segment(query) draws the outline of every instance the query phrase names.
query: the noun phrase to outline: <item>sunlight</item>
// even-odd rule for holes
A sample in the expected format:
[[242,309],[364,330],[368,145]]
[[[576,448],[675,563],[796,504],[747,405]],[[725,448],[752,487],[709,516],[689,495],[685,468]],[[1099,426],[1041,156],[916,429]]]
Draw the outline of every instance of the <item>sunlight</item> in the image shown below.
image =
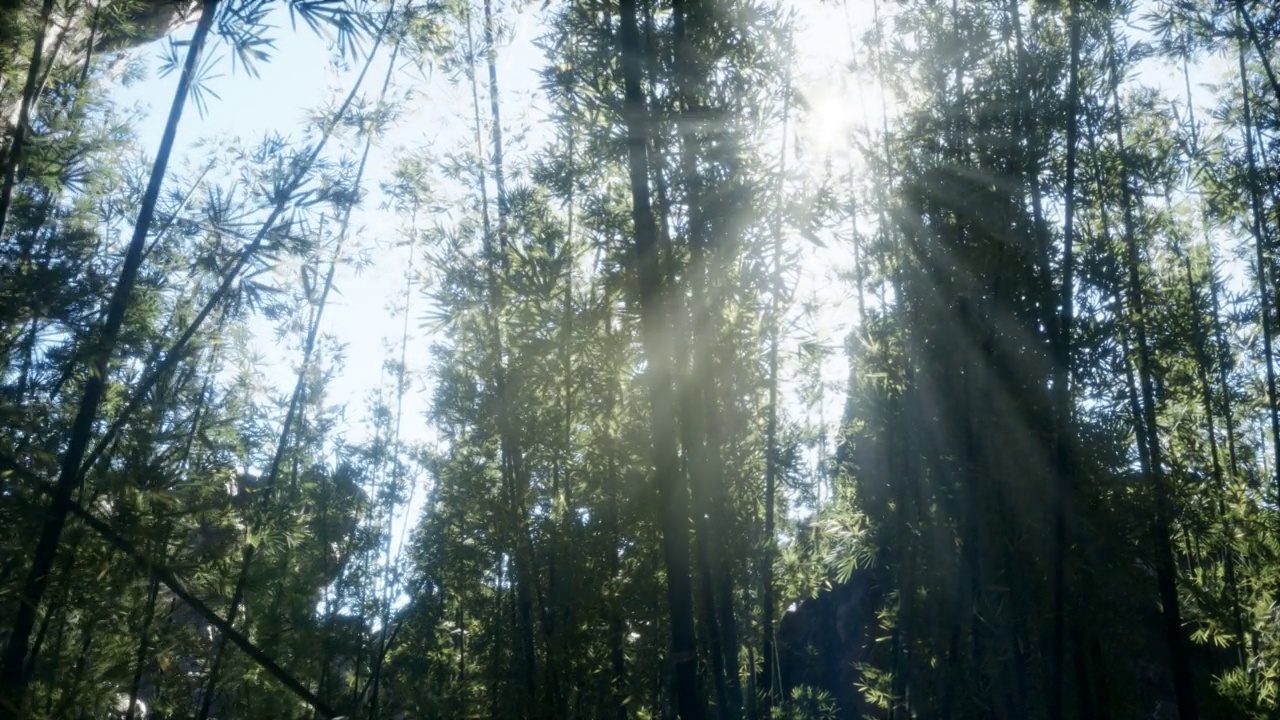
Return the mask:
[[867,3],[846,3],[842,4],[816,4],[803,9],[795,45],[802,59],[798,67],[817,68],[800,79],[799,86],[803,107],[794,117],[796,156],[812,177],[843,166],[857,168],[863,165],[856,152],[855,134],[868,128],[879,126],[884,99],[874,72],[865,65],[868,48],[862,45],[862,36],[871,27],[873,12]]
[[798,155],[811,172],[819,172],[831,162],[836,155],[843,155],[848,151],[850,134],[858,124],[855,116],[853,99],[848,91],[852,78],[848,75],[844,75],[834,82],[826,81],[812,83],[803,92],[807,107],[798,117],[796,138]]
[[0,708],[15,716],[288,718],[519,717],[750,718],[794,712],[826,718],[1145,715],[1274,717],[1279,646],[1270,614],[1280,538],[1270,489],[1280,485],[1280,400],[1275,385],[1271,114],[1280,99],[1271,4],[1107,3],[959,0],[631,0],[591,3],[208,0],[192,10],[193,24],[154,33],[134,10],[169,14],[168,0],[14,1],[0,8],[0,119],[0,332]]

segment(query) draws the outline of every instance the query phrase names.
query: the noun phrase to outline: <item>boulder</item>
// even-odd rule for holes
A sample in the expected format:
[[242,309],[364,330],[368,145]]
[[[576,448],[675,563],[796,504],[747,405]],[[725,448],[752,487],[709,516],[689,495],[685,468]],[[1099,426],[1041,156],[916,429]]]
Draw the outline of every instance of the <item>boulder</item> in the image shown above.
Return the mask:
[[779,675],[784,698],[790,698],[796,689],[806,687],[823,692],[835,702],[835,718],[842,720],[858,720],[866,711],[856,685],[860,679],[856,665],[866,660],[871,652],[880,592],[872,570],[856,570],[846,582],[838,583],[799,603],[783,615],[778,625],[776,645]]

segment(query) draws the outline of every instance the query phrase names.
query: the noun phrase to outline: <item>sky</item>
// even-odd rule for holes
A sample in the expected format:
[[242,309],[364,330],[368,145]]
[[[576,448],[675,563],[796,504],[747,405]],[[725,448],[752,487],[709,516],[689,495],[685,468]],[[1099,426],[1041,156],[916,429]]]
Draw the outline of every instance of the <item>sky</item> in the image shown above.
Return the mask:
[[[373,247],[373,263],[358,273],[350,265],[339,268],[321,329],[345,345],[345,367],[328,389],[328,403],[346,406],[350,440],[361,440],[370,396],[393,381],[384,375],[383,362],[399,352],[409,250],[396,244],[405,229],[403,220],[380,208],[385,195],[378,189],[406,150],[424,146],[442,149],[471,144],[469,85],[452,85],[442,72],[404,67],[394,76],[399,89],[414,87],[414,97],[394,127],[374,144],[365,176],[366,201],[353,214],[351,229],[361,244]],[[205,84],[213,92],[202,115],[190,102],[180,127],[170,177],[191,176],[180,169],[202,166],[207,157],[194,144],[204,138],[238,137],[250,142],[270,132],[298,135],[310,109],[322,100],[339,96],[350,88],[356,72],[340,72],[331,65],[327,42],[304,27],[292,29],[283,2],[268,18],[276,44],[270,62],[261,64],[256,79],[231,66],[224,42],[212,49],[217,65]],[[799,1],[795,6],[803,27],[797,42],[810,74],[796,81],[820,101],[816,126],[792,128],[811,147],[833,149],[836,136],[847,128],[848,117],[863,115],[845,71],[851,57],[845,7]],[[538,72],[546,61],[533,42],[545,30],[537,10],[509,13],[500,1],[496,11],[512,28],[509,41],[497,53],[504,131],[531,130],[525,142],[536,148],[542,112]],[[797,300],[816,296],[818,312],[803,322],[838,351],[853,319],[851,295],[836,273],[852,264],[838,243],[823,249],[796,239],[802,257]],[[426,416],[430,394],[430,333],[421,320],[429,305],[421,290],[423,262],[417,253],[414,293],[410,293],[410,335],[406,360],[411,376],[404,402],[402,437],[406,443],[433,442],[434,434]],[[143,80],[115,89],[113,100],[145,112],[137,132],[148,155],[154,154],[178,75],[158,75],[168,38],[131,51],[148,67]],[[267,361],[267,376],[283,395],[291,387],[300,355],[294,344],[279,344],[265,323],[255,324],[254,350]],[[840,388],[848,371],[841,352],[833,352],[823,377],[830,387],[822,410],[833,433],[844,401]],[[420,478],[412,507],[399,511],[392,542],[399,547],[419,516],[427,478]],[[372,98],[387,67],[385,49],[364,82]],[[816,421],[816,408],[803,408],[792,386],[792,412]],[[190,24],[170,35],[178,43],[191,37]],[[848,16],[863,22],[869,12],[855,11]]]
[[[409,248],[395,245],[404,229],[402,220],[379,208],[384,198],[378,187],[407,149],[424,146],[442,149],[470,144],[470,86],[452,86],[440,71],[401,68],[395,80],[401,90],[412,86],[415,94],[394,128],[374,145],[366,175],[367,199],[353,215],[352,230],[361,243],[374,248],[372,265],[358,273],[350,266],[340,268],[322,329],[346,345],[346,367],[329,389],[329,403],[346,405],[353,440],[360,439],[369,396],[387,382],[381,367],[399,345],[403,316],[392,307],[403,301]],[[175,168],[200,166],[205,157],[192,144],[206,137],[240,137],[249,142],[271,131],[297,135],[311,106],[347,91],[355,74],[332,68],[326,42],[303,27],[292,29],[283,2],[269,18],[277,48],[256,79],[231,68],[224,43],[214,48],[221,74],[207,83],[218,96],[210,99],[203,117],[190,104],[179,130]],[[795,44],[803,75],[794,79],[811,106],[789,139],[803,141],[811,164],[836,155],[836,165],[850,161],[846,131],[878,120],[880,93],[873,75],[850,71],[854,40],[870,22],[871,0],[848,0],[844,3],[798,0],[792,4],[800,22]],[[836,277],[853,266],[847,244],[831,243],[822,249],[798,238],[788,238],[800,254],[797,307],[810,299],[814,312],[805,318],[791,318],[834,349],[822,373],[828,389],[821,416],[832,433],[839,422],[848,363],[840,349],[857,316],[850,288]],[[538,71],[545,61],[533,41],[545,30],[537,9],[509,13],[501,1],[496,6],[502,21],[513,25],[510,41],[497,54],[505,133],[530,128],[529,145],[536,148],[541,114]],[[410,294],[410,336],[406,363],[412,375],[404,407],[402,438],[407,442],[431,441],[434,436],[427,417],[431,336],[421,321],[428,308],[418,275],[417,290]],[[115,101],[149,109],[138,131],[148,152],[153,154],[178,75],[159,77],[157,70],[165,40],[132,51],[150,66],[145,80],[115,90]],[[299,352],[290,345],[278,343],[264,325],[258,327],[254,346],[269,364],[269,375],[283,394],[292,385]],[[1181,97],[1181,77],[1155,66],[1142,72],[1142,80]],[[789,383],[789,414],[816,422],[818,409],[803,405],[794,382]],[[365,81],[372,97],[386,68],[385,51]],[[397,522],[396,543],[419,513],[418,501]],[[171,36],[180,41],[190,37],[189,25]],[[1213,67],[1197,74],[1206,80],[1219,70]],[[426,493],[421,485],[414,494],[419,502]],[[782,355],[795,357],[794,342]],[[416,271],[424,270],[420,252]],[[466,190],[443,188],[458,195]]]
[[[219,97],[210,99],[207,113],[201,117],[190,104],[179,130],[177,157],[192,167],[203,163],[203,153],[191,146],[203,137],[234,136],[252,140],[272,131],[296,134],[316,100],[330,98],[350,87],[354,72],[337,73],[329,66],[327,44],[304,28],[289,29],[287,11],[273,13],[277,49],[255,79],[232,71],[223,44],[214,50],[223,71],[207,84]],[[469,87],[453,86],[437,71],[416,88],[416,99],[385,138],[378,139],[371,154],[364,184],[370,196],[353,217],[353,227],[365,242],[385,244],[393,240],[402,222],[377,207],[384,198],[376,183],[388,178],[396,157],[409,148],[421,146],[445,148],[471,142]],[[380,252],[375,265],[356,276],[349,267],[339,272],[337,285],[342,295],[326,312],[325,330],[348,340],[350,364],[362,366],[334,395],[363,396],[357,388],[369,385],[368,367],[378,368],[383,356],[382,338],[400,334],[398,319],[371,316],[402,289],[408,251]],[[532,42],[544,30],[536,12],[514,14],[514,39],[499,51],[498,66],[504,124],[508,137],[514,129],[533,128],[527,144],[536,145],[536,131],[543,109],[537,89],[543,58]],[[158,77],[163,41],[133,51],[151,62],[146,80],[115,90],[115,101],[127,105],[137,104],[147,111],[138,132],[149,152],[154,151],[177,76]],[[820,69],[809,79],[816,88],[849,62],[849,41],[843,25],[843,12],[814,3],[809,15],[837,17],[840,23],[818,22],[806,34],[818,42],[797,42],[816,61],[808,66]],[[837,113],[861,108],[843,105],[841,99],[825,94],[818,113],[822,125],[837,126]],[[365,84],[374,89],[386,67],[384,51]],[[423,82],[416,70],[400,70],[397,83]],[[832,132],[799,130],[824,142],[834,137]],[[190,36],[189,25],[171,36],[179,42]],[[269,354],[275,342],[261,348]]]

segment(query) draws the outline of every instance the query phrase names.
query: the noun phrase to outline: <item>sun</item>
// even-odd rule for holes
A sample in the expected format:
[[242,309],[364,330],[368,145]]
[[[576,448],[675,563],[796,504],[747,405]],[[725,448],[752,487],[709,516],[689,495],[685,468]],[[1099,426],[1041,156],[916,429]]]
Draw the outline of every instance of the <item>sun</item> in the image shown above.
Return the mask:
[[811,172],[820,174],[830,171],[833,166],[863,166],[857,136],[867,133],[874,134],[881,126],[885,117],[893,115],[892,100],[883,90],[881,80],[875,70],[875,48],[866,45],[865,34],[874,20],[870,4],[846,0],[846,3],[817,3],[806,5],[796,32],[797,67],[809,69],[798,79],[797,88],[801,101],[792,120],[797,161]]
[[851,104],[847,91],[847,78],[841,78],[839,82],[829,82],[812,83],[804,95],[804,108],[797,119],[797,152],[812,162],[821,165],[831,160],[834,154],[843,154],[850,142],[850,134],[854,127]]

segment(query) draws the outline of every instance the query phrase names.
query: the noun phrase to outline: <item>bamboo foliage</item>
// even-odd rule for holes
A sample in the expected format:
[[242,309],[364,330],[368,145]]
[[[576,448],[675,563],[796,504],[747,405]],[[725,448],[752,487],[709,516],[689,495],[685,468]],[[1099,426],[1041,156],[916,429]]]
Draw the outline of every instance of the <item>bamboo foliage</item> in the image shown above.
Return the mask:
[[[1280,18],[1267,3],[926,2],[789,4],[758,0],[573,2],[206,2],[160,64],[176,93],[156,152],[113,103],[118,38],[141,36],[151,6],[103,1],[3,6],[0,107],[13,110],[0,181],[0,715],[27,718],[912,718],[1274,717],[1280,698],[1280,639],[1275,632],[1280,424],[1274,367],[1279,93],[1274,58]],[[300,133],[199,141],[222,63],[234,62],[233,83],[263,81],[288,13],[326,38],[341,87]],[[383,352],[346,343],[349,310],[387,330]],[[384,310],[352,290],[367,272],[395,296]]]

